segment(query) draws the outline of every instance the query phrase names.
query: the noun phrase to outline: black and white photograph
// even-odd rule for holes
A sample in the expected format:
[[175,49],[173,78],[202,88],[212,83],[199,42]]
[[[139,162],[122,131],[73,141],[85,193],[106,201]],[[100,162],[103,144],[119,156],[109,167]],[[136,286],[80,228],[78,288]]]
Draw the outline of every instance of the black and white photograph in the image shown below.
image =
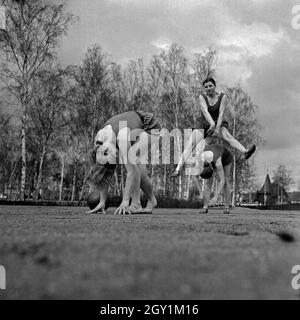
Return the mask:
[[[201,300],[300,300],[300,110],[300,0],[0,0],[0,300],[95,300],[100,302],[96,312],[98,317],[171,316],[201,316]],[[142,307],[134,306],[133,301],[142,303]]]

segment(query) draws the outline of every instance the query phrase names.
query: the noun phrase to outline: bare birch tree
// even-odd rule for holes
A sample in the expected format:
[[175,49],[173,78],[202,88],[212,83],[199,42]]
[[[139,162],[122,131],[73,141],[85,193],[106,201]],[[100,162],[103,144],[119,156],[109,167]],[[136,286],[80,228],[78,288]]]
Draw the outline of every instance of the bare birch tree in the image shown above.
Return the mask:
[[21,142],[22,164],[20,198],[24,200],[25,194],[26,172],[26,136],[28,112],[31,96],[32,82],[36,74],[44,64],[55,56],[55,52],[59,39],[65,34],[70,23],[73,19],[72,15],[65,12],[64,5],[58,5],[38,0],[22,0],[18,1],[8,0],[0,0],[0,4],[4,6],[6,10],[6,25],[7,31],[4,36],[1,43],[1,50],[5,56],[5,60],[1,67],[1,76],[5,77],[8,89],[13,92],[18,101],[21,108]]

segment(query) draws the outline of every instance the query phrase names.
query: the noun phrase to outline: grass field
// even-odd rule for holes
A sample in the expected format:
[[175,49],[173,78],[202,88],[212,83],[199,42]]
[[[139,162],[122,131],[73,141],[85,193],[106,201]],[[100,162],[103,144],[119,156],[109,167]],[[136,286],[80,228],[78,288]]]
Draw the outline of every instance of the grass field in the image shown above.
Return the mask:
[[[235,208],[230,215],[223,215],[221,210],[214,209],[207,215],[198,215],[194,209],[156,209],[152,215],[113,216],[111,209],[107,215],[87,215],[84,208],[54,207],[24,207],[0,206],[0,264],[6,268],[7,280],[7,290],[0,290],[0,299],[248,299],[299,299],[299,292],[292,289],[291,282],[293,276],[290,271],[294,265],[300,265],[300,212],[292,211],[260,211],[253,209]],[[284,230],[295,238],[285,240],[277,235]]]

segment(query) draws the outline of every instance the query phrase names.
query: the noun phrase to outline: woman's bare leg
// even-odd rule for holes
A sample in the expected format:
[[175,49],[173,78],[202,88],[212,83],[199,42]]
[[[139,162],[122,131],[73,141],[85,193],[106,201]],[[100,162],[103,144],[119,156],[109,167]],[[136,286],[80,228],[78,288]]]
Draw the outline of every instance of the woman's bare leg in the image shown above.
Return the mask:
[[231,170],[231,162],[229,165],[225,166],[224,167],[224,173],[225,179],[224,192],[225,204],[225,208],[229,208],[230,204],[231,196],[230,176]]
[[194,175],[193,174],[192,179],[198,190],[200,199],[203,197],[202,192],[202,184],[200,183],[200,179],[198,175]]
[[147,174],[146,165],[139,165],[140,172],[141,176],[141,188],[142,190],[145,194],[147,198],[147,203],[146,207],[144,211],[147,211],[152,212],[153,208],[155,208],[157,205],[157,201],[155,196],[153,192],[153,188],[151,180]]
[[238,141],[234,138],[233,137],[225,127],[221,127],[220,132],[220,138],[226,142],[233,148],[238,151],[242,153],[244,153],[246,152],[246,148]]
[[211,179],[205,180],[204,189],[204,195],[203,200],[204,204],[203,208],[207,209],[208,207],[210,197],[211,193],[212,186],[213,182],[213,178],[209,178]]
[[181,170],[185,163],[192,153],[193,149],[194,149],[193,146],[195,146],[195,148],[200,148],[200,143],[203,141],[204,137],[203,133],[200,130],[196,129],[194,130],[193,130],[190,138],[187,143],[187,145],[184,150],[179,160],[179,162],[174,172],[171,176],[175,177],[179,175]]
[[141,178],[140,171],[137,164],[129,161],[128,156],[129,151],[131,147],[130,134],[130,128],[124,128],[119,131],[118,138],[118,143],[119,149],[123,158],[123,160],[127,173],[124,191],[123,192],[122,202],[118,209],[115,212],[115,214],[121,214],[130,213],[129,207],[130,197],[132,201],[131,206],[139,209],[141,208],[140,199],[140,188]]
[[220,132],[220,138],[226,142],[233,148],[238,151],[244,154],[245,159],[249,159],[256,149],[256,147],[254,144],[249,147],[251,148],[247,149],[238,141],[234,138],[232,136],[225,127],[221,127]]

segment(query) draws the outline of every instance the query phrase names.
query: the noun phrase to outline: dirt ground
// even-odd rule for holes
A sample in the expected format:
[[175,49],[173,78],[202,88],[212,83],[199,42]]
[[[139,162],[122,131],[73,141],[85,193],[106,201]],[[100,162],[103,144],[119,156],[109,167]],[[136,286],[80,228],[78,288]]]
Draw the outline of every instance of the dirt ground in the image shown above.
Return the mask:
[[294,265],[300,265],[300,211],[261,211],[253,209],[235,208],[230,215],[224,215],[220,209],[213,209],[206,215],[199,215],[195,209],[156,209],[152,215],[114,216],[110,209],[107,215],[89,215],[84,212],[87,208],[53,207],[24,207],[0,206],[0,264],[6,268],[6,290],[0,290],[0,299],[300,299],[300,293],[292,288],[291,283],[293,276],[291,270]]

